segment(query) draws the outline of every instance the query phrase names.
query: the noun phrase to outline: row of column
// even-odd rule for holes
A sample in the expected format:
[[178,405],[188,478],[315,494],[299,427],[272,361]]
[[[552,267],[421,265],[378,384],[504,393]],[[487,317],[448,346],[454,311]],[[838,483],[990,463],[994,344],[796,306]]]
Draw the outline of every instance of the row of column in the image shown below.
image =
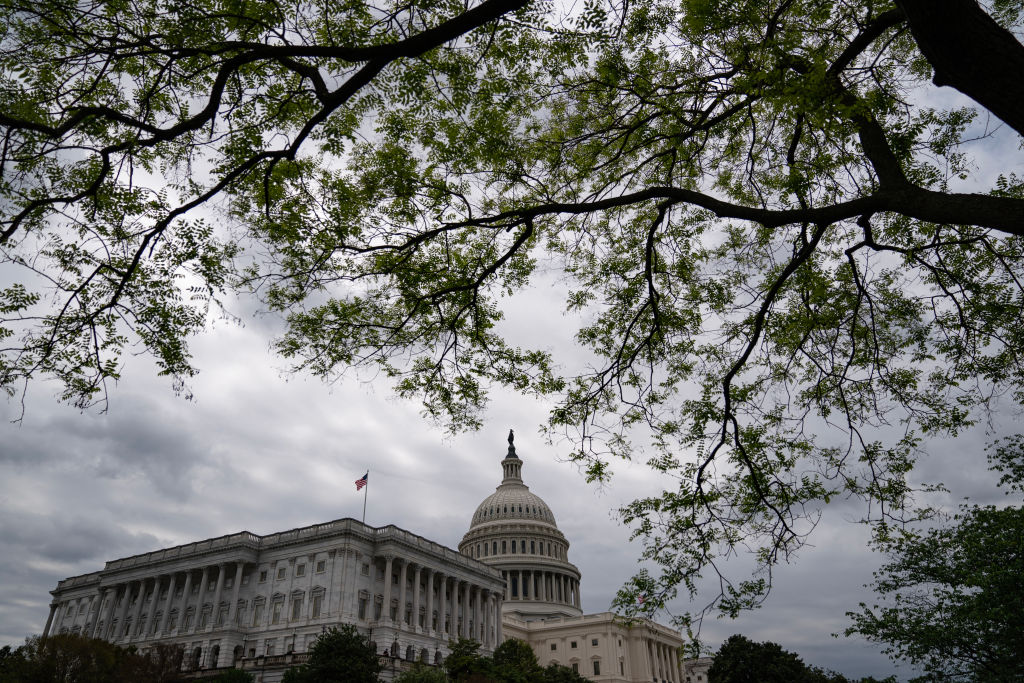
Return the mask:
[[[422,608],[425,614],[424,631],[435,630],[440,638],[456,636],[478,640],[485,648],[492,649],[501,642],[500,596],[495,592],[474,584],[456,575],[446,573],[433,568],[408,562],[392,556],[385,556],[383,607],[382,618],[389,619],[392,598],[393,576],[396,559],[401,565],[398,584],[398,608],[396,621],[399,628],[418,629],[418,617]],[[435,592],[437,596],[436,611],[438,615],[437,629],[433,624]],[[410,567],[412,565],[412,596],[408,595],[408,583]],[[409,621],[406,621],[406,605],[410,605]],[[447,594],[450,585],[452,598],[449,606]],[[451,613],[451,624],[447,623],[446,616]],[[427,590],[421,592],[421,580]]]
[[[145,639],[155,627],[157,634],[166,633],[170,613],[177,607],[179,614],[174,636],[200,631],[199,623],[213,571],[217,577],[212,601],[211,620],[202,629],[207,630],[215,626],[223,594],[228,567],[234,564],[234,578],[226,623],[234,623],[244,565],[240,562],[227,562],[216,565],[144,578],[99,588],[95,594],[73,600],[69,608],[77,612],[81,604],[88,604],[82,635],[101,638],[113,642],[133,639],[133,634]],[[194,621],[186,629],[184,619],[190,601],[193,579],[196,572],[201,572]],[[162,589],[165,584],[167,589],[159,624],[154,623],[160,604]],[[56,606],[52,605],[43,636],[49,635]],[[175,598],[179,577],[183,572],[185,577],[181,599]],[[139,625],[146,607],[145,624]],[[131,597],[138,596],[133,607]],[[117,632],[113,631],[116,618]],[[126,631],[128,622],[132,628]]]
[[650,658],[652,675],[659,681],[663,681],[667,683],[681,683],[682,679],[679,652],[678,648],[653,640],[648,640],[648,653]]
[[[580,608],[579,584],[578,580],[571,576],[552,571],[522,570],[508,570],[505,572],[508,586],[507,595],[516,600],[537,601],[568,604]],[[513,580],[516,590],[512,590]]]

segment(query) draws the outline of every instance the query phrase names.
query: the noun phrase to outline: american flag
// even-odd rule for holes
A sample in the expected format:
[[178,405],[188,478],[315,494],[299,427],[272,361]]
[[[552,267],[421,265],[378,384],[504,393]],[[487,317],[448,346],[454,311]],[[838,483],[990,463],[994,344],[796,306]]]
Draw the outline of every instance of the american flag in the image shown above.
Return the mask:
[[356,480],[355,479],[356,490],[358,491],[368,484],[368,471],[364,476]]

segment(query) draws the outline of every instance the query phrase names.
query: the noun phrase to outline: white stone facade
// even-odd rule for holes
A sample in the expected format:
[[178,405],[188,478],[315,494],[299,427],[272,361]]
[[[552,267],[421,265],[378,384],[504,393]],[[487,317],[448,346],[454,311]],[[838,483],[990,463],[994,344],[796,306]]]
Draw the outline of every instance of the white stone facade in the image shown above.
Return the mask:
[[593,681],[604,683],[680,683],[683,679],[682,665],[680,657],[682,642],[678,632],[645,619],[629,625],[613,613],[605,612],[577,617],[556,618],[539,621],[520,621],[506,616],[504,620],[504,633],[506,638],[518,638],[530,643],[541,665],[558,664],[569,667]]
[[[477,639],[488,653],[502,640],[501,614],[504,582],[499,572],[469,557],[394,526],[374,528],[349,518],[264,536],[243,532],[108,562],[102,571],[65,579],[52,592],[51,610],[44,633],[79,633],[144,650],[163,643],[185,649],[184,668],[193,670],[238,665],[279,655],[304,652],[324,629],[342,623],[355,625],[374,642],[379,653],[433,663],[446,655],[449,640],[461,636]],[[278,676],[259,677],[268,682]]]

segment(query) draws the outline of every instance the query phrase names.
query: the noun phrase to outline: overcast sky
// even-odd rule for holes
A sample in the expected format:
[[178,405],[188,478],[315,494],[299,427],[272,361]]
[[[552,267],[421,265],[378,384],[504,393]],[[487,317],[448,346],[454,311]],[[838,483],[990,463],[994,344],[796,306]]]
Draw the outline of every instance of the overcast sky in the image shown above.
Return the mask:
[[[496,392],[481,432],[452,438],[420,416],[418,404],[395,399],[386,385],[353,381],[329,386],[314,379],[283,373],[284,363],[267,349],[278,323],[272,319],[248,317],[244,325],[217,323],[193,345],[202,372],[193,383],[193,401],[176,396],[145,358],[130,359],[120,384],[112,389],[108,414],[82,413],[54,401],[55,387],[41,384],[31,387],[22,424],[8,423],[21,406],[0,404],[8,413],[0,428],[0,644],[15,644],[44,628],[50,591],[59,579],[100,569],[106,560],[242,530],[263,534],[343,517],[360,518],[363,500],[352,482],[370,468],[367,522],[374,525],[395,524],[455,549],[476,507],[499,483],[508,429],[515,428],[527,485],[548,502],[571,544],[570,559],[581,569],[583,607],[588,613],[607,610],[617,587],[637,569],[639,546],[628,543],[629,531],[616,521],[612,511],[635,497],[660,490],[662,482],[639,465],[615,463],[613,483],[601,489],[586,483],[574,465],[564,462],[567,445],[546,445],[537,431],[547,412],[542,402]],[[827,514],[811,539],[814,546],[776,574],[775,589],[764,607],[735,621],[709,621],[703,633],[714,648],[731,633],[777,642],[814,664],[855,676],[912,673],[895,667],[873,645],[832,635],[846,627],[845,612],[871,596],[862,588],[881,559],[865,548],[866,530],[851,522],[863,511],[838,507]],[[970,434],[956,441],[933,444],[929,472],[951,486],[950,502],[966,495],[990,495],[993,489],[980,455],[983,434]],[[556,315],[536,316],[539,288],[509,307],[508,330],[563,345],[569,326]],[[670,609],[680,613],[690,606],[680,599]]]

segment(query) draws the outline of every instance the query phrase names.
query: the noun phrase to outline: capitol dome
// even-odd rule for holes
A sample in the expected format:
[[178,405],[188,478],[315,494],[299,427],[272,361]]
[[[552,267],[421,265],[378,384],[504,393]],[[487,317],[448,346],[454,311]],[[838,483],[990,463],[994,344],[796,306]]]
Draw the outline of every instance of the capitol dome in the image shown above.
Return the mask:
[[521,475],[522,461],[516,454],[513,435],[510,430],[508,451],[501,463],[504,476],[496,491],[481,502],[473,515],[469,529],[459,546],[460,552],[501,570],[507,584],[502,612],[528,621],[548,618],[581,615],[579,592],[580,572],[568,559],[569,542],[559,530],[550,507],[524,484]]

